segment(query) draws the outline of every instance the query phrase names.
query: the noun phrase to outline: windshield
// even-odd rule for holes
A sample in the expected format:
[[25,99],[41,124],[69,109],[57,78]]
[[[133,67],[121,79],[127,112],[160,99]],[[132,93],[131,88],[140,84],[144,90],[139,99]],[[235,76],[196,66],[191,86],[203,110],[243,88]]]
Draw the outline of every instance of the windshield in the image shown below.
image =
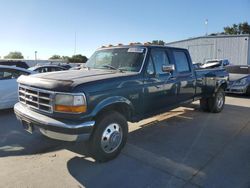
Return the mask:
[[139,47],[133,47],[131,48],[121,48],[105,49],[96,51],[86,63],[87,67],[91,68],[100,69],[108,69],[119,70],[124,71],[139,72],[142,66],[143,61],[145,56],[145,48]]

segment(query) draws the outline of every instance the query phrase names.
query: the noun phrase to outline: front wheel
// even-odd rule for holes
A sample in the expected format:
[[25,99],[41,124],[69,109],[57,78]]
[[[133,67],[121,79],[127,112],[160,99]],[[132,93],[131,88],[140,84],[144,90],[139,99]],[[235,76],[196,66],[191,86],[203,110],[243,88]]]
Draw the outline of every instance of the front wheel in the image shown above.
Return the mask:
[[214,97],[209,98],[208,103],[209,111],[214,113],[218,113],[222,111],[224,107],[225,101],[225,91],[221,88],[219,88],[217,92],[216,92]]
[[90,140],[91,148],[91,153],[94,159],[100,162],[104,162],[115,158],[121,151],[125,144],[127,139],[128,129],[128,125],[126,120],[123,115],[117,112],[111,111],[113,112],[107,112],[97,119],[97,123],[95,126],[95,128]]

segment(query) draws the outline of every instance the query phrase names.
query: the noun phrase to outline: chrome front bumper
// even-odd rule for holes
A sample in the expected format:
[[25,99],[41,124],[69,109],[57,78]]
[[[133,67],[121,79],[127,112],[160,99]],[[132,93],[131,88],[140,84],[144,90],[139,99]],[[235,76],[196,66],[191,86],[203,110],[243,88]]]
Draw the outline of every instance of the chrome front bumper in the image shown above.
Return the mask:
[[[82,137],[88,137],[91,133],[95,124],[95,121],[89,121],[81,123],[70,120],[55,119],[36,112],[29,109],[19,102],[19,103],[15,104],[14,109],[15,113],[17,117],[22,123],[24,125],[26,125],[27,130],[32,133],[33,127],[38,127],[41,131],[46,136],[50,135],[49,137],[53,138],[51,135],[57,135],[58,138],[54,138],[56,139],[64,140],[65,139],[60,139],[60,135],[62,136],[66,136],[66,135],[70,136],[77,137],[77,140],[82,134],[86,135]],[[68,140],[72,141],[74,140],[70,139]]]

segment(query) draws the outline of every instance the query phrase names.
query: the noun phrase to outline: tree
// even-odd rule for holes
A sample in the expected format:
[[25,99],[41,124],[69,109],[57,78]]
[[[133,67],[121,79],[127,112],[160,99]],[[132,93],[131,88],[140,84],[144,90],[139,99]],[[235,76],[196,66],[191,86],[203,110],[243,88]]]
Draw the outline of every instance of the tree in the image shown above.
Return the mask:
[[8,55],[4,56],[4,59],[23,59],[24,58],[21,52],[14,51],[16,52],[10,52]]
[[68,56],[63,56],[61,57],[64,61],[69,62],[70,57]]
[[62,59],[60,55],[54,55],[49,58],[50,59]]
[[151,44],[160,45],[165,45],[165,42],[162,40],[153,40]]
[[236,34],[234,35],[245,34],[250,34],[250,24],[249,26],[248,22],[242,22],[244,23],[234,24],[231,26],[224,27],[224,32],[220,34],[227,34],[231,35]]
[[70,59],[69,57],[69,62],[76,63],[84,63],[89,59],[87,57],[80,54],[76,54],[78,55],[73,55]]

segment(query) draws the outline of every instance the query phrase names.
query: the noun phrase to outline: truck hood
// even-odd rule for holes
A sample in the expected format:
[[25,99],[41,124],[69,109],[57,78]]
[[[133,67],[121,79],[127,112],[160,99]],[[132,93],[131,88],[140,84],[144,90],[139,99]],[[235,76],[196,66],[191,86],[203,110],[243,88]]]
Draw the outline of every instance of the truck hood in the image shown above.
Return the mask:
[[84,69],[82,70],[72,70],[55,72],[47,73],[36,74],[29,76],[20,76],[17,81],[21,84],[38,88],[51,90],[55,91],[59,91],[66,92],[71,91],[73,87],[77,86],[81,84],[102,80],[119,77],[130,76],[138,74],[139,73],[127,72],[119,72],[115,71],[103,70],[92,69],[90,70]]

